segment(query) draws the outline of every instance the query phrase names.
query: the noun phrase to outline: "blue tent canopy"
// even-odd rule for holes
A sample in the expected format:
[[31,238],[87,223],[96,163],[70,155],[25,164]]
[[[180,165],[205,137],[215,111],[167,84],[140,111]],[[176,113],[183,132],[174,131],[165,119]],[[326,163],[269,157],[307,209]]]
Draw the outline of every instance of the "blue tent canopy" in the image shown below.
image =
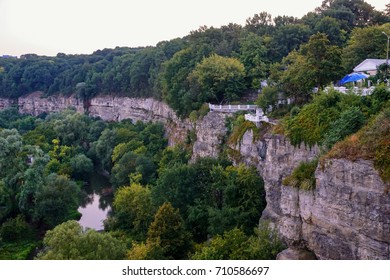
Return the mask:
[[345,84],[345,83],[358,81],[369,77],[370,76],[362,73],[351,73],[342,78],[340,82],[341,85]]

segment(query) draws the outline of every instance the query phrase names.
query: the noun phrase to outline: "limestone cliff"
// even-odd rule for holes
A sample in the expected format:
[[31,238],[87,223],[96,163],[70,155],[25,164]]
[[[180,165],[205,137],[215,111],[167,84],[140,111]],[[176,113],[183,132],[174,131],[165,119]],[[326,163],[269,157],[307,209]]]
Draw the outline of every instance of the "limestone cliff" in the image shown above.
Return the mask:
[[102,96],[93,98],[86,103],[79,99],[73,96],[68,97],[62,96],[52,96],[45,98],[42,97],[42,92],[36,92],[23,97],[18,98],[19,113],[28,114],[37,116],[43,113],[57,112],[62,111],[68,108],[73,108],[80,113],[87,113],[95,117],[99,117],[107,121],[119,121],[125,119],[130,119],[134,121],[143,121],[162,122],[166,130],[169,145],[173,145],[184,141],[187,136],[188,132],[192,127],[189,121],[179,119],[171,108],[166,104],[151,98],[143,99],[122,97]]
[[0,110],[2,110],[10,107],[14,105],[16,105],[17,102],[13,99],[5,98],[0,98]]
[[89,115],[99,117],[107,121],[120,121],[124,119],[131,119],[132,121],[155,122],[160,122],[164,124],[169,142],[169,145],[173,145],[184,141],[187,136],[188,132],[192,127],[188,120],[179,119],[176,114],[166,103],[150,98],[133,98],[123,97],[102,96],[91,99],[88,109]]
[[197,158],[210,157],[216,158],[219,154],[221,149],[221,145],[227,132],[225,121],[227,114],[215,112],[209,112],[208,114],[196,123],[196,140],[193,146],[193,151],[192,160],[196,160]]
[[[255,165],[262,175],[265,183],[267,206],[262,215],[262,219],[267,219],[272,221],[287,244],[292,248],[298,250],[306,248],[314,252],[318,259],[390,259],[390,186],[385,184],[381,179],[370,161],[361,160],[354,162],[343,159],[334,159],[325,161],[323,167],[318,167],[316,171],[316,189],[312,191],[306,191],[288,186],[283,186],[282,181],[302,161],[309,161],[318,155],[318,148],[308,149],[304,147],[298,148],[293,147],[285,137],[277,135],[266,135],[262,141],[258,140],[251,144],[252,132],[248,131],[244,136],[239,149],[246,163]],[[266,148],[265,157],[262,157],[263,152]]]
[[73,108],[80,113],[84,113],[84,103],[80,100],[74,96],[69,97],[58,95],[45,98],[42,97],[43,93],[41,92],[35,92],[26,96],[18,98],[18,102],[19,112],[23,114],[29,114],[37,116],[43,113],[58,112],[62,111],[68,108]]

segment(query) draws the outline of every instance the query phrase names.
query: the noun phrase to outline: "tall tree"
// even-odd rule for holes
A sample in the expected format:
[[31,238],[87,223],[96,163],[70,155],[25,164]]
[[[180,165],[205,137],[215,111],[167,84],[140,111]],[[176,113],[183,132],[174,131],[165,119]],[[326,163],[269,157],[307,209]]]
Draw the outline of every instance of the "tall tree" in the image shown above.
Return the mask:
[[206,102],[215,101],[220,103],[224,101],[232,101],[237,99],[241,95],[244,88],[244,82],[245,70],[243,64],[236,59],[223,57],[216,55],[212,55],[199,63],[189,77],[191,87],[191,91],[194,95],[193,101],[200,104]]
[[185,229],[183,220],[179,213],[179,209],[174,209],[170,203],[164,203],[159,209],[156,214],[152,223],[149,228],[148,233],[148,239],[151,243],[159,245],[162,249],[163,253],[166,258],[178,259],[182,259],[186,258],[189,249],[191,245],[190,242],[190,236]]
[[146,234],[150,224],[152,222],[155,209],[152,203],[151,192],[148,187],[143,187],[136,183],[134,183],[129,186],[120,188],[116,192],[113,204],[114,214],[113,218],[115,222],[114,228],[124,229],[129,231],[135,239],[146,239]]
[[352,33],[351,38],[348,42],[348,45],[344,48],[342,56],[343,60],[343,64],[348,73],[349,72],[360,63],[364,60],[368,58],[386,58],[386,47],[387,37],[381,32],[385,32],[390,35],[390,24],[385,24],[381,26],[372,26],[360,29],[354,29]]

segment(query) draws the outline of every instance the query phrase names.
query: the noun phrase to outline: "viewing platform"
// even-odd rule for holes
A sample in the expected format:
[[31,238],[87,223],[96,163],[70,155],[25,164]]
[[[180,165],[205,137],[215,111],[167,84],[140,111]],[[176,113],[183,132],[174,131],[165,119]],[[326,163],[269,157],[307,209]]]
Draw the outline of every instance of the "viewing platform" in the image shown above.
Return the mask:
[[254,113],[245,114],[245,120],[253,122],[257,125],[258,125],[262,122],[264,122],[271,123],[269,119],[264,113],[262,109],[256,105],[214,105],[209,103],[209,108],[211,112],[234,113],[240,111],[250,111]]

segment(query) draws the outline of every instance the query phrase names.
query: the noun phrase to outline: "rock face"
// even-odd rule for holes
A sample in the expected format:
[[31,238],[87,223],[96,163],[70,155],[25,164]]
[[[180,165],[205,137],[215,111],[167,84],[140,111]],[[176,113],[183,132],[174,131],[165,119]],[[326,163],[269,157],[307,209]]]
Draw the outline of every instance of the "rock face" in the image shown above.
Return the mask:
[[209,112],[203,119],[198,121],[196,125],[197,138],[193,146],[193,150],[192,161],[196,160],[197,158],[210,157],[217,158],[220,152],[220,146],[222,143],[227,132],[227,129],[225,125],[225,119],[227,114],[215,112]]
[[244,163],[247,165],[255,166],[261,175],[263,177],[263,173],[266,156],[267,150],[267,142],[263,139],[254,139],[254,135],[252,130],[248,130],[243,136],[240,142],[234,147],[230,147],[237,151],[238,151],[240,156],[239,161]]
[[306,191],[282,185],[282,180],[302,161],[308,161],[314,158],[318,153],[318,148],[307,149],[303,148],[295,148],[282,136],[267,136],[266,138],[267,151],[262,173],[265,184],[267,206],[262,215],[262,219],[267,219],[272,221],[287,244],[295,250],[306,249],[312,250],[319,259],[390,259],[390,203],[389,186],[385,185],[374,168],[372,162],[362,160],[355,162],[342,159],[326,160],[323,169],[319,166],[316,171],[316,189],[312,191]]
[[146,99],[141,99],[122,97],[118,97],[104,96],[91,99],[87,104],[73,96],[68,97],[60,96],[55,96],[43,98],[41,92],[36,92],[29,95],[18,98],[18,104],[20,113],[29,114],[37,116],[43,113],[57,112],[62,111],[70,107],[75,109],[80,113],[87,113],[95,117],[99,117],[107,121],[120,121],[124,119],[131,119],[134,121],[143,121],[162,122],[166,129],[169,145],[173,145],[184,141],[187,136],[188,131],[192,129],[190,122],[186,120],[180,120],[172,109],[167,104],[150,98]]
[[15,100],[6,98],[0,98],[0,110],[2,110],[10,107],[17,104],[17,102]]
[[42,97],[42,92],[35,92],[26,96],[18,98],[18,102],[19,112],[23,114],[29,114],[37,116],[43,113],[58,112],[62,111],[68,108],[73,108],[80,113],[84,113],[84,103],[80,100],[73,96],[68,97],[62,96],[52,96],[45,98]]
[[171,146],[184,141],[192,127],[189,121],[179,119],[176,114],[167,104],[151,98],[136,98],[120,97],[102,96],[91,99],[88,109],[89,115],[99,117],[107,121],[120,121],[124,119],[131,119],[132,121],[155,122],[160,122],[164,124],[169,142]]

